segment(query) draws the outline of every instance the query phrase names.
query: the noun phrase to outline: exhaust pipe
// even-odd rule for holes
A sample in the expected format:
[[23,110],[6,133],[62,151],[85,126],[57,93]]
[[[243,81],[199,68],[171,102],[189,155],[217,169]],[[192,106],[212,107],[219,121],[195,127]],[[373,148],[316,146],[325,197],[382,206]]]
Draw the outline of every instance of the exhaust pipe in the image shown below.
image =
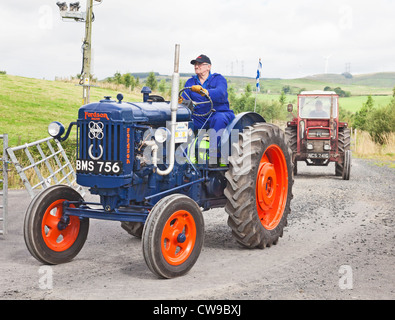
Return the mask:
[[171,100],[170,104],[171,108],[171,118],[170,129],[171,133],[170,140],[170,144],[168,152],[169,165],[166,170],[161,170],[157,167],[157,163],[156,152],[157,148],[154,148],[153,153],[153,162],[154,166],[157,170],[155,171],[160,175],[168,175],[172,171],[174,167],[175,157],[175,134],[177,122],[176,116],[177,116],[178,103],[179,83],[180,76],[179,73],[179,65],[180,45],[176,43],[175,48],[174,71],[172,78],[172,83]]

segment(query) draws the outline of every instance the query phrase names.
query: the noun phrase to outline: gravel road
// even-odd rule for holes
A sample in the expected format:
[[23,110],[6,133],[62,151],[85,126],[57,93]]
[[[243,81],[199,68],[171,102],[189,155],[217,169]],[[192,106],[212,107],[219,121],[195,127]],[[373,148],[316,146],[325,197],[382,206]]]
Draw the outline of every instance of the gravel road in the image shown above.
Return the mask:
[[70,263],[53,266],[43,266],[31,256],[25,246],[23,238],[23,225],[24,213],[30,200],[26,190],[10,191],[9,200],[9,232],[7,236],[0,236],[0,299],[215,299],[383,299],[395,299],[395,259],[394,254],[395,170],[384,166],[377,166],[371,161],[353,159],[350,181],[345,181],[334,175],[335,169],[333,163],[326,167],[307,167],[300,161],[293,188],[294,198],[291,204],[292,211],[284,235],[276,245],[270,248],[249,250],[241,247],[235,242],[227,225],[227,214],[222,208],[205,212],[205,243],[201,254],[196,264],[185,277],[167,280],[157,279],[149,270],[144,261],[140,240],[132,237],[122,230],[119,222],[91,220],[89,235],[84,247],[77,257]]

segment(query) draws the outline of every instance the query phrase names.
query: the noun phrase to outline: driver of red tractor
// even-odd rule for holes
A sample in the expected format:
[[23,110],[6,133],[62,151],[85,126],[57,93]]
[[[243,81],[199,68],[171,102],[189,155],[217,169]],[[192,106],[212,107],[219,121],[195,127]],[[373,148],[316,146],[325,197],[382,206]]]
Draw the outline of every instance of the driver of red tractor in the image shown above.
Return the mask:
[[315,104],[315,110],[313,110],[309,113],[309,117],[322,118],[327,118],[329,117],[328,113],[324,110],[323,109],[323,104],[321,100],[317,100]]
[[[187,94],[194,102],[200,102],[207,101],[207,103],[197,105],[194,110],[195,115],[192,115],[195,130],[202,128],[207,130],[211,128],[217,132],[220,130],[225,128],[235,117],[233,110],[230,109],[229,105],[227,89],[227,81],[221,74],[215,73],[211,73],[211,61],[207,56],[202,54],[190,62],[193,64],[196,75],[186,81],[185,87],[191,87],[191,89],[186,89],[182,95],[183,99],[188,99]],[[209,95],[213,103],[214,112],[207,114],[210,110],[211,104],[205,96],[205,94]],[[204,116],[199,116],[200,114]]]

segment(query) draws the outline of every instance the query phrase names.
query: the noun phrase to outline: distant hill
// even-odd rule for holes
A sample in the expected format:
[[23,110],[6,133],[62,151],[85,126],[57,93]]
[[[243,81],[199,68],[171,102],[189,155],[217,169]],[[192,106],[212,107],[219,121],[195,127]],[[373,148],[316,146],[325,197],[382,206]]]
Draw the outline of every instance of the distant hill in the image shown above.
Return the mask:
[[[338,74],[319,74],[293,79],[271,78],[262,78],[260,79],[262,83],[267,83],[271,84],[284,85],[289,83],[291,85],[297,83],[297,87],[305,88],[312,87],[318,85],[322,86],[334,84],[334,87],[339,86],[358,86],[378,88],[379,90],[385,88],[391,88],[384,93],[389,94],[395,85],[395,72],[377,72],[379,73],[361,74],[352,75],[348,73]],[[224,75],[229,82],[244,87],[246,83],[254,84],[256,80],[254,77],[237,76],[232,76]],[[145,81],[150,72],[140,72],[138,73],[129,73],[133,76],[140,79],[141,81]],[[165,79],[168,83],[171,79],[171,75],[163,75],[157,72],[153,72],[158,80]],[[182,79],[186,79],[192,76],[192,73],[181,73],[180,76]],[[281,87],[275,91],[281,91]]]
[[301,79],[312,80],[331,83],[353,85],[359,85],[377,87],[389,87],[391,88],[395,86],[395,72],[382,72],[378,73],[362,74],[353,75],[349,78],[342,74],[321,74],[305,77]]

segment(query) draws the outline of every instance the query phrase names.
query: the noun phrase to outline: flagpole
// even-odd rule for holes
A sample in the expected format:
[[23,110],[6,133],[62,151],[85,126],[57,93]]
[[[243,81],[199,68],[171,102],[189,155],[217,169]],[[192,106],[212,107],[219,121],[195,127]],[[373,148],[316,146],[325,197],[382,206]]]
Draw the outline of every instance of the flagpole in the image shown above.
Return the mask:
[[260,90],[260,86],[259,81],[261,73],[262,66],[261,59],[260,57],[257,70],[256,83],[256,90],[255,99],[254,112],[256,112],[257,95]]
[[257,88],[256,90],[255,99],[254,112],[256,112],[256,108],[257,96]]

